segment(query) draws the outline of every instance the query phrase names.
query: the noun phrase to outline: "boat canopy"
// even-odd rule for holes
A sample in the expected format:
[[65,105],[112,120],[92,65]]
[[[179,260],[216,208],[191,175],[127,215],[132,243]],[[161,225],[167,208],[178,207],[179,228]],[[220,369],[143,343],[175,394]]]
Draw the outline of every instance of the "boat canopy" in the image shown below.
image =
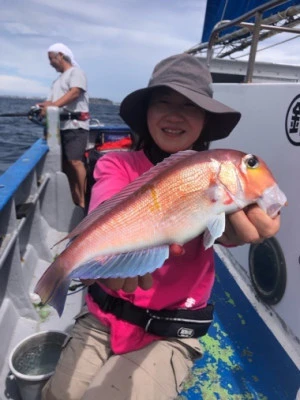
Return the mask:
[[[240,4],[233,0],[208,0],[205,19],[203,37],[210,32],[208,41],[203,41],[185,52],[195,55],[202,52],[206,52],[206,63],[209,68],[215,51],[218,51],[217,58],[224,58],[236,52],[241,51],[250,46],[250,54],[247,65],[247,72],[244,81],[248,83],[252,82],[254,66],[258,43],[278,33],[287,32],[299,36],[300,29],[296,29],[300,22],[300,0],[273,0],[269,1],[261,0],[241,0]],[[259,6],[241,15],[241,4],[244,5],[245,10],[253,7],[256,2]],[[267,12],[270,17],[265,17]],[[234,19],[224,19],[230,17]],[[214,14],[213,18],[210,14]]]
[[[239,0],[238,2],[235,0],[207,0],[206,10],[201,43],[208,42],[212,31],[218,22],[224,20],[233,20],[246,13],[258,7],[271,2],[268,0]],[[289,0],[280,5],[275,6],[274,8],[268,9],[264,12],[264,18],[276,15],[281,12],[286,10],[291,7],[299,5],[299,0]],[[231,27],[224,31],[220,35],[225,35],[239,28],[236,27]],[[254,20],[254,16],[247,21],[252,23]]]

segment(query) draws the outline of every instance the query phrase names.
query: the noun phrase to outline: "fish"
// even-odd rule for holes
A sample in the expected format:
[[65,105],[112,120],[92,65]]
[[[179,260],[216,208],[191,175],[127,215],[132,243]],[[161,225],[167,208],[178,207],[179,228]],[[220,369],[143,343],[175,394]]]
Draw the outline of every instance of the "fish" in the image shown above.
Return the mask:
[[110,199],[101,204],[81,221],[63,240],[69,240],[66,247],[46,270],[36,285],[34,292],[39,295],[42,303],[52,305],[60,316],[63,311],[69,286],[72,279],[125,278],[151,273],[162,266],[169,255],[169,246],[175,244],[182,245],[203,233],[203,242],[205,249],[210,248],[225,230],[225,215],[241,209],[256,202],[272,219],[287,202],[287,198],[281,190],[266,163],[260,158],[254,155],[231,149],[215,149],[200,152],[187,150],[173,154],[143,174]]

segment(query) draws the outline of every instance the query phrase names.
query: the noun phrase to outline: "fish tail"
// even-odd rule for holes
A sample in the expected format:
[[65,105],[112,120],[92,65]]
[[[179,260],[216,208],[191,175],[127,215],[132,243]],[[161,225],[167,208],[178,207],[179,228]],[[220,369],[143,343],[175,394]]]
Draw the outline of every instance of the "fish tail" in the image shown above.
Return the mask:
[[49,304],[55,308],[61,317],[65,304],[67,294],[71,279],[66,273],[66,269],[64,267],[64,261],[62,257],[58,257],[49,267],[44,273],[38,282],[34,290],[34,292],[40,296],[41,302],[43,304]]

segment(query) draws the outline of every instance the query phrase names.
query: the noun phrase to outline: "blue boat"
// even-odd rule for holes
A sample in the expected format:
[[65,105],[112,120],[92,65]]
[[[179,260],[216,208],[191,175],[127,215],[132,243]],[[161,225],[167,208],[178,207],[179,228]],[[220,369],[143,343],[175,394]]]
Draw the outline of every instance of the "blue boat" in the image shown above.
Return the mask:
[[[211,66],[212,73],[217,83],[213,85],[214,97],[240,111],[243,118],[228,139],[222,140],[222,148],[234,148],[259,155],[268,163],[290,203],[282,212],[282,227],[277,236],[256,245],[246,245],[233,249],[226,249],[219,245],[215,245],[216,279],[211,301],[215,304],[215,319],[207,335],[199,340],[205,351],[203,358],[197,361],[177,400],[300,400],[300,314],[299,310],[300,262],[299,232],[300,222],[299,202],[300,182],[298,171],[300,142],[300,93],[299,72],[292,66],[254,63],[255,48],[248,63],[221,62],[212,57],[214,46],[231,42],[230,35],[243,41],[249,37],[249,24],[253,23],[255,29],[278,17],[278,10],[296,16],[300,13],[299,1],[283,1],[255,2],[253,10],[244,9],[245,15],[226,15],[223,8],[231,1],[208,1],[207,16],[211,15],[213,8],[220,4],[228,22],[220,24],[218,19],[216,27],[209,25],[200,44],[186,51],[201,57]],[[77,289],[77,282],[72,282],[63,315],[60,319],[55,310],[37,303],[32,291],[38,279],[64,245],[52,246],[83,218],[83,211],[72,203],[67,178],[59,169],[60,149],[55,133],[49,134],[47,140],[39,138],[0,178],[0,358],[0,399],[21,399],[22,393],[16,377],[10,370],[9,358],[16,345],[25,338],[37,332],[56,330],[68,332],[75,316],[84,302],[84,291]],[[91,128],[91,141],[113,142],[130,134],[128,126],[110,126],[94,123]],[[297,28],[284,26],[298,34]],[[253,38],[249,43],[256,44]]]

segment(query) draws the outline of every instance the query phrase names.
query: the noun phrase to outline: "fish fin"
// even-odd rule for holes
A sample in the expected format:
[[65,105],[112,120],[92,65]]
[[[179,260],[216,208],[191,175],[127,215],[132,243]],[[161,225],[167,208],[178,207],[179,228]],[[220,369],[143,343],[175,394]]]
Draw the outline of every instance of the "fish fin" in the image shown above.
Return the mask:
[[230,197],[237,207],[238,209],[242,209],[249,205],[249,201],[247,201],[242,195],[241,197],[234,195],[230,193]]
[[57,311],[60,317],[62,313],[64,308],[64,307],[69,286],[71,281],[70,277],[65,275],[64,272],[65,268],[63,266],[61,257],[58,257],[48,268],[44,273],[40,279],[35,287],[34,292],[39,295],[41,300],[42,304],[49,304],[53,306]]
[[159,163],[130,183],[124,188],[119,192],[109,199],[102,203],[85,217],[68,235],[61,240],[61,241],[74,238],[79,235],[84,231],[102,216],[119,204],[120,204],[130,195],[142,187],[146,183],[154,178],[167,168],[175,165],[182,160],[189,157],[194,154],[196,154],[199,152],[192,150],[185,150],[173,154]]
[[205,250],[212,246],[217,238],[219,238],[223,233],[225,229],[225,213],[223,212],[215,216],[208,221],[207,227],[204,233],[203,242],[205,249]]
[[228,196],[226,189],[225,191],[224,187],[218,184],[213,184],[206,190],[206,194],[212,203],[223,203],[225,197],[226,200]]
[[[68,239],[69,239],[69,235],[68,235],[64,237],[57,242],[53,244],[54,245],[50,248],[52,249],[59,244]],[[75,235],[74,237],[71,238],[74,239],[75,239]],[[67,245],[68,247],[69,243],[69,241]]]
[[150,273],[162,266],[164,262],[169,256],[169,246],[166,245],[158,247],[125,253],[95,258],[77,267],[70,275],[70,279],[87,279],[110,278],[125,278],[145,275],[146,273]]
[[71,279],[67,278],[66,279],[62,281],[58,287],[56,288],[48,302],[48,304],[55,308],[59,315],[60,317],[62,314],[64,309],[67,296],[71,281]]
[[58,242],[53,245],[55,246],[63,241],[67,239],[74,239],[84,231],[90,226],[102,215],[104,215],[107,210],[103,207],[103,209],[101,213],[99,211],[100,206],[107,206],[107,202],[105,202],[97,208],[90,212],[73,230],[67,235]]

